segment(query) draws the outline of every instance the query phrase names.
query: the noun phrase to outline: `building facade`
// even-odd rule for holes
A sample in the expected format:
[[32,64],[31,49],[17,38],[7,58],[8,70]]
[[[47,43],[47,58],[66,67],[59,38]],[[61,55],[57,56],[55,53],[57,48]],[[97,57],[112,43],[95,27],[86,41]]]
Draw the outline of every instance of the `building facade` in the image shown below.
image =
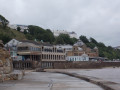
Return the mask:
[[22,43],[17,46],[17,54],[18,56],[22,56],[22,60],[24,61],[25,60],[36,61],[40,61],[41,59],[41,48],[38,46],[31,43],[29,43],[25,42],[27,43]]
[[89,61],[89,56],[86,54],[84,54],[80,56],[67,56],[66,59],[68,61]]
[[65,61],[66,58],[65,49],[61,48],[57,48],[56,46],[42,46],[42,61]]

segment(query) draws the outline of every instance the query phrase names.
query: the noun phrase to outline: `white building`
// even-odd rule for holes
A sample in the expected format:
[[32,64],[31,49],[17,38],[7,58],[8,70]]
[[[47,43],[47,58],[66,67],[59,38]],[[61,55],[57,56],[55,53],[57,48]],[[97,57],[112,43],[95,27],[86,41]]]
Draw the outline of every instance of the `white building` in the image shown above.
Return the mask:
[[67,56],[66,59],[68,61],[89,61],[89,56],[86,54],[84,54],[80,56]]
[[73,45],[81,46],[80,47],[84,45],[83,41],[79,40]]
[[65,30],[54,30],[53,32],[54,36],[59,36],[61,34],[67,34],[71,37],[69,38],[78,38],[76,33],[74,32],[69,32]]
[[116,46],[118,47],[114,47],[114,49],[119,49],[120,51],[120,46]]
[[71,38],[78,38],[76,33],[74,32],[69,32],[70,39]]
[[53,32],[54,36],[59,36],[61,34],[70,34],[65,30],[54,30]]
[[7,43],[6,42],[5,47],[16,47],[18,44],[23,43],[15,39],[13,39],[11,40]]
[[17,29],[17,27],[20,27],[21,30],[19,31],[24,32],[25,29],[28,33],[28,25],[24,25],[14,24],[11,25],[10,23],[8,26],[9,27],[12,29],[18,30]]

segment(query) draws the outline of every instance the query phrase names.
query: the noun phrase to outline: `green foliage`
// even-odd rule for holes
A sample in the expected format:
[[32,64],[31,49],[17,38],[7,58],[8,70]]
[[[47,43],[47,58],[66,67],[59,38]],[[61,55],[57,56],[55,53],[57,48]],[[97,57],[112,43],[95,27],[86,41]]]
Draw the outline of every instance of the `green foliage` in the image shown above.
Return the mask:
[[13,38],[21,40],[22,39],[26,39],[24,34],[20,32],[19,32],[16,30],[11,29],[7,27],[5,28],[0,27],[0,39],[3,40],[4,44],[9,41],[9,40]]
[[91,42],[90,43],[86,43],[86,45],[92,49],[97,45]]
[[86,36],[82,35],[78,38],[81,40],[85,43],[89,43],[89,41]]
[[76,38],[69,38],[71,37],[67,34],[60,34],[57,38],[56,36],[55,44],[69,44],[73,45],[77,40]]
[[65,43],[62,37],[59,36],[57,37],[56,38],[55,44],[65,44]]
[[110,46],[105,46],[105,44],[101,42],[97,42],[94,38],[87,39],[86,36],[80,36],[80,39],[89,47],[93,49],[96,45],[97,46],[99,50],[99,56],[102,57],[107,57],[109,59],[120,59],[120,50],[116,50],[114,49]]
[[72,44],[72,45],[76,43],[76,42],[79,40],[75,38],[71,38]]
[[1,15],[0,16],[0,20],[3,28],[7,28],[6,27],[9,23],[9,22],[6,18]]
[[24,30],[24,34],[27,34],[27,32],[28,31]]
[[[50,29],[48,29],[46,30],[38,26],[29,25],[28,27],[29,29],[28,28],[29,34],[28,36],[28,34],[26,35],[27,39],[32,39],[33,38],[39,40],[39,41],[43,40],[44,42],[48,42],[53,43],[55,40],[55,38],[53,34]],[[32,38],[31,37],[32,35]]]
[[29,34],[26,34],[26,38],[29,40],[34,40],[33,36]]
[[91,37],[90,40],[91,43],[98,44],[98,43],[95,39]]
[[4,44],[11,40],[12,39],[9,35],[1,34],[0,35],[0,40],[2,40]]
[[17,27],[17,31],[20,31],[22,29],[19,27]]

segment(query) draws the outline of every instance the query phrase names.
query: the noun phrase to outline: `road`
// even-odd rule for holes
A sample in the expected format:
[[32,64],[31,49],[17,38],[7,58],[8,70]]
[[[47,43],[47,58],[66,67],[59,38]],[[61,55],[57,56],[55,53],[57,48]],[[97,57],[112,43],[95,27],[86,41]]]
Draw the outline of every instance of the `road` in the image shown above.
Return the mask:
[[0,83],[0,90],[103,90],[102,88],[98,86],[88,82],[81,80],[77,78],[72,77],[62,74],[55,73],[45,72],[30,72],[26,74],[22,80],[16,81],[5,81],[4,83]]

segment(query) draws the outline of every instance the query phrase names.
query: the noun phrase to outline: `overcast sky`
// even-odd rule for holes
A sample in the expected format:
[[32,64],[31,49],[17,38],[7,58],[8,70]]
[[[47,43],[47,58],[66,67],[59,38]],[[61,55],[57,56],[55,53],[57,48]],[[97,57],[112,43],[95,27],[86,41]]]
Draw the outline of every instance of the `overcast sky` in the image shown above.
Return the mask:
[[0,14],[4,16],[9,20],[11,24],[18,24],[33,25],[37,25],[42,27],[42,28],[54,30],[61,30],[74,31],[76,32],[78,36],[83,35],[87,36],[88,37],[92,37],[96,39],[97,41],[105,43],[107,45],[115,46],[119,46],[120,44],[120,0],[0,0]]

